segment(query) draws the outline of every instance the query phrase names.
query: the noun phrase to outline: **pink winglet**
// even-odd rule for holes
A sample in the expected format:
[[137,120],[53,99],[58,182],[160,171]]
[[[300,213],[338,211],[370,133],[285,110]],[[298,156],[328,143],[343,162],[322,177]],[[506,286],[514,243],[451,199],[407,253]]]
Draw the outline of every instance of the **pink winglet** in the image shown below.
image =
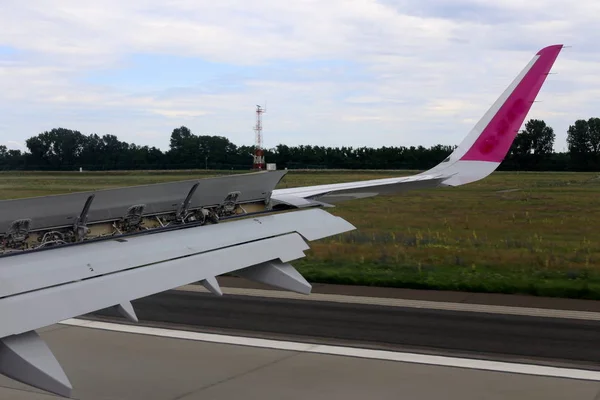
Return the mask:
[[516,136],[548,74],[564,45],[553,45],[544,48],[536,54],[538,58],[491,120],[471,147],[460,160],[502,162]]

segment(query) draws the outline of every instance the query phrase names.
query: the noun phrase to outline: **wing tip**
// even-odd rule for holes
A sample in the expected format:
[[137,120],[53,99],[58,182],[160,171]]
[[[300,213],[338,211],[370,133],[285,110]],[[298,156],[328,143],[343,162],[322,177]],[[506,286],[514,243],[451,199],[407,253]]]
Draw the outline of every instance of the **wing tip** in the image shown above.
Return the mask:
[[520,127],[528,115],[532,105],[545,81],[547,74],[551,69],[564,45],[556,44],[545,47],[537,52],[536,57],[522,72],[518,78],[513,82],[514,86],[507,96],[498,107],[492,117],[483,128],[478,136],[465,153],[459,160],[466,161],[473,161],[502,162],[510,149]]
[[548,74],[562,49],[569,46],[561,44],[553,44],[540,49],[533,58],[481,119],[471,132],[448,158],[428,172],[446,172],[449,178],[443,181],[441,185],[452,186],[457,186],[483,179],[492,173],[505,159],[518,133],[519,128],[525,120]]
[[550,45],[543,48],[539,50],[536,54],[537,55],[541,56],[550,53],[557,53],[561,51],[562,49],[566,47],[565,45],[561,44],[553,44],[555,45]]

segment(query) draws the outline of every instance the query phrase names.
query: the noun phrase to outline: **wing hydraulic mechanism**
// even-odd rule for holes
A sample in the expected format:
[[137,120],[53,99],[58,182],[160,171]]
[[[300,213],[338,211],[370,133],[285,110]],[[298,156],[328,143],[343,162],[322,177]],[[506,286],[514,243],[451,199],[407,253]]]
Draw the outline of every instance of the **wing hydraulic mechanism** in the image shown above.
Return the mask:
[[0,201],[0,256],[16,252],[30,251],[93,240],[113,238],[121,235],[145,233],[156,230],[168,230],[187,225],[201,225],[218,223],[221,219],[233,219],[268,212],[271,192],[287,171],[269,171],[269,173],[253,173],[206,179],[181,181],[149,185],[21,199]]
[[66,397],[72,396],[72,386],[56,358],[35,330],[72,318],[112,306],[130,322],[137,322],[138,318],[132,305],[133,300],[198,281],[216,296],[223,294],[216,277],[226,273],[234,273],[244,278],[303,294],[311,293],[311,286],[289,262],[305,256],[309,242],[355,229],[351,224],[317,207],[293,212],[271,206],[270,196],[286,171],[267,171],[232,176],[17,200],[0,201],[0,222],[4,228],[0,259],[0,314],[4,320],[0,327],[0,373],[27,384]]

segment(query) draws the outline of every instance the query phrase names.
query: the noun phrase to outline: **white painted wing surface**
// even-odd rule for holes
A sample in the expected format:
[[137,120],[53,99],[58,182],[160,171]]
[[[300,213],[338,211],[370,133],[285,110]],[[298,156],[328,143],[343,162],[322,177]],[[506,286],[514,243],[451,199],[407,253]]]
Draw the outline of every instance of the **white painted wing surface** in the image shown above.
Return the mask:
[[137,320],[130,301],[200,281],[215,294],[221,294],[215,276],[237,271],[243,277],[305,294],[310,293],[311,285],[287,262],[303,257],[309,248],[306,242],[356,229],[351,224],[320,209],[311,209],[218,224],[98,242],[86,243],[68,248],[52,249],[0,259],[0,313],[2,320],[0,327],[0,372],[30,385],[68,397],[71,393],[71,386],[62,370],[43,341],[33,332],[37,329],[104,308],[115,306],[130,320]]
[[285,204],[300,208],[322,205],[320,202],[332,204],[338,203],[342,201],[372,197],[383,194],[395,194],[400,192],[409,190],[433,188],[439,186],[448,176],[441,174],[430,175],[426,174],[417,174],[412,176],[360,181],[344,183],[274,190],[271,199],[273,205],[281,204]]

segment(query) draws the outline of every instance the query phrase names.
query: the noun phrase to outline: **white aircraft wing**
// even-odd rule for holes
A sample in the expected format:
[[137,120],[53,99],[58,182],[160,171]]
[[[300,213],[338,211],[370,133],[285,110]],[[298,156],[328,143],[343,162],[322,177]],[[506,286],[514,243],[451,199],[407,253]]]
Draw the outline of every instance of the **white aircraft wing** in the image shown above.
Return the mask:
[[542,49],[536,54],[489,109],[451,155],[430,170],[411,176],[371,180],[274,190],[271,197],[274,204],[285,205],[299,208],[317,206],[327,203],[332,204],[347,200],[376,196],[382,194],[392,194],[408,190],[430,188],[441,186],[457,186],[483,179],[495,171],[507,154],[515,138],[557,57],[564,46],[554,45]]
[[[220,275],[232,272],[249,279],[305,294],[311,293],[311,286],[288,262],[305,256],[308,242],[356,229],[351,224],[318,208],[277,213],[277,206],[292,208],[315,207],[350,199],[438,186],[457,186],[484,178],[496,169],[507,153],[514,139],[562,46],[545,47],[536,55],[451,155],[434,168],[414,176],[276,190],[270,191],[282,175],[255,175],[108,191],[5,202],[1,222],[15,217],[1,242],[15,252],[0,255],[0,373],[30,385],[67,397],[71,396],[72,387],[62,368],[35,330],[64,320],[113,306],[132,322],[137,320],[131,301],[194,282],[200,282],[214,294],[222,294],[216,279]],[[30,235],[35,229],[40,241],[32,251],[21,251]],[[244,202],[242,218],[230,219],[232,206],[238,200]],[[268,209],[271,215],[249,209],[268,202],[268,191],[273,208]],[[140,221],[145,218],[146,223],[157,222],[156,230],[139,231]],[[82,241],[89,231],[97,231],[101,240]],[[86,201],[79,216],[73,217],[72,208]],[[130,205],[150,193],[150,203]],[[120,233],[113,237],[104,231],[114,229]],[[163,217],[169,210],[174,211],[170,218]],[[217,221],[212,225],[204,225],[205,220]],[[52,210],[49,215],[43,215],[42,210]],[[128,228],[133,234],[120,234]],[[219,224],[219,214],[226,217]],[[214,207],[208,212],[204,206]]]
[[16,255],[0,259],[0,313],[2,320],[0,331],[0,373],[33,386],[67,397],[71,395],[72,386],[59,364],[35,330],[71,318],[102,309],[114,306],[130,320],[138,321],[130,301],[199,281],[215,294],[222,295],[215,276],[232,272],[249,279],[305,294],[311,293],[311,286],[288,262],[303,257],[309,248],[307,242],[355,229],[351,224],[318,208],[294,212],[264,216],[219,224],[188,228],[103,241]]

